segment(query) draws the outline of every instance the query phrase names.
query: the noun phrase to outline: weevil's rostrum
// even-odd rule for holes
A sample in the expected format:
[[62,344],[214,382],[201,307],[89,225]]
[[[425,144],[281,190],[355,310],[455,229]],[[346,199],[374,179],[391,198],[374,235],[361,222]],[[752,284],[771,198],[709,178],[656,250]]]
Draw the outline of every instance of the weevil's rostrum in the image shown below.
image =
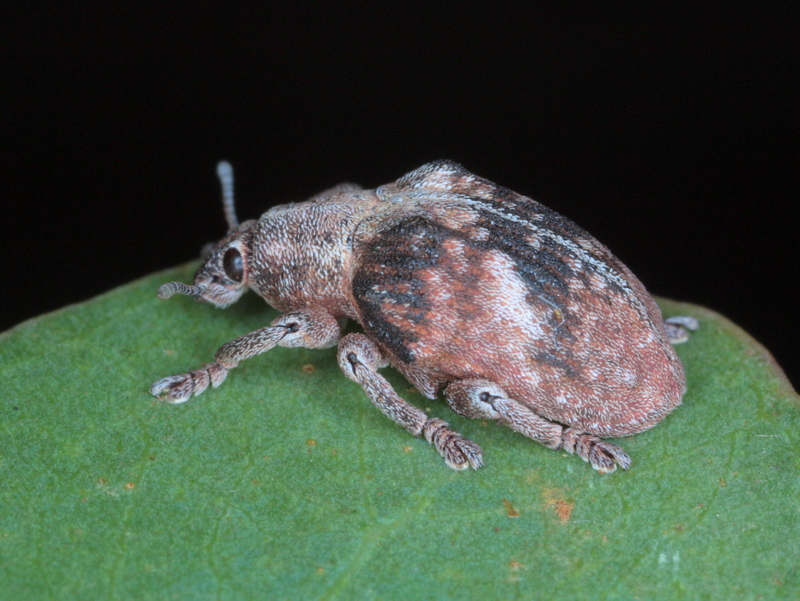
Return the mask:
[[[653,427],[681,402],[685,387],[683,368],[670,343],[683,342],[698,324],[685,316],[664,321],[661,312],[638,279],[604,246],[570,220],[532,200],[475,175],[450,160],[426,164],[393,183],[370,191],[345,183],[305,202],[275,207],[257,220],[238,224],[233,209],[231,173],[226,163],[221,168],[229,234],[209,250],[192,286],[176,283],[162,285],[158,295],[188,294],[222,307],[232,304],[249,287],[283,313],[270,325],[222,346],[211,365],[154,383],[150,392],[169,402],[183,402],[224,380],[228,371],[245,359],[279,345],[321,348],[338,344],[338,361],[345,375],[360,384],[372,402],[393,421],[431,442],[453,469],[482,466],[482,449],[398,396],[377,369],[392,364],[426,397],[434,399],[441,388],[451,409],[463,416],[496,420],[550,448],[577,454],[602,473],[629,467],[631,460],[621,448],[600,439],[634,434]],[[364,332],[340,337],[343,317],[358,321]]]

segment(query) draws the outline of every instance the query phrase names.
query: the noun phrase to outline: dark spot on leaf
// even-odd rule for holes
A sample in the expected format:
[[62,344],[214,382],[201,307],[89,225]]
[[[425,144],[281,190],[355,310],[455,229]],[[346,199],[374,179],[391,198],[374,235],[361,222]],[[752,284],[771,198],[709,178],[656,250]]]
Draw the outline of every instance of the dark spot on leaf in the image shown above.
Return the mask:
[[506,510],[508,518],[515,518],[520,516],[519,511],[513,506],[511,502],[506,499],[503,499],[503,504]]

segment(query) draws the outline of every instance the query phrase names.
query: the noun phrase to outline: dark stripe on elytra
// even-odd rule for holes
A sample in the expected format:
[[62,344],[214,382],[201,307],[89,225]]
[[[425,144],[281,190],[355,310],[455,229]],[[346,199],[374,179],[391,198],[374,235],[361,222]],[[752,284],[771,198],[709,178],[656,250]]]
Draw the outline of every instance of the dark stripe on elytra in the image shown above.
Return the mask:
[[[575,374],[570,364],[559,359],[568,344],[576,340],[571,329],[580,325],[580,319],[566,307],[565,300],[571,295],[569,281],[580,278],[584,274],[575,272],[563,259],[570,250],[551,238],[541,236],[538,248],[530,245],[526,239],[532,232],[519,222],[502,217],[484,209],[476,225],[485,229],[490,234],[488,240],[483,243],[486,247],[500,250],[514,261],[518,274],[528,289],[527,301],[532,305],[537,304],[549,315],[548,321],[553,328],[552,348],[546,353],[533,353],[533,359],[565,370],[565,376],[572,378]],[[556,316],[557,309],[561,316]]]
[[[596,251],[581,247],[582,252],[594,261],[607,265],[622,274],[622,263],[603,245],[594,238],[591,234],[571,220],[558,212],[529,198],[523,196],[509,189],[493,184],[493,192],[490,199],[482,198],[475,198],[474,200],[487,204],[530,223],[532,227],[546,230],[559,237],[573,241],[581,240],[593,243],[596,247]],[[589,272],[597,272],[596,268],[590,261],[582,261],[582,268]],[[619,292],[623,292],[618,284],[611,280],[607,280],[608,285]]]
[[[556,236],[576,243],[580,249],[580,254],[571,253],[581,262],[581,271],[576,274],[584,283],[588,283],[587,273],[594,273],[602,277],[610,291],[623,296],[629,296],[631,291],[616,280],[597,268],[598,263],[613,269],[621,278],[625,267],[606,247],[585,230],[565,216],[529,198],[520,195],[508,189],[489,182],[494,188],[491,198],[480,197],[473,200],[490,206],[497,210],[529,222],[532,228],[549,232]],[[539,236],[544,240],[553,240],[548,236]],[[607,294],[603,294],[604,300],[609,300]],[[569,252],[562,244],[563,252]],[[585,244],[577,244],[578,239]]]
[[[448,238],[457,238],[479,253],[490,250],[501,251],[515,263],[517,273],[529,291],[529,299],[543,303],[549,312],[557,309],[561,312],[563,321],[557,331],[557,338],[570,337],[569,328],[577,324],[577,320],[565,307],[564,300],[569,294],[568,280],[576,275],[561,258],[568,250],[549,238],[543,239],[539,248],[530,247],[525,238],[531,233],[524,225],[487,211],[480,211],[480,220],[475,224],[490,233],[486,240],[474,240],[462,232],[452,230],[422,217],[409,218],[380,233],[378,237],[362,249],[361,264],[353,279],[353,292],[370,333],[404,363],[413,363],[414,357],[409,345],[418,341],[418,336],[393,324],[385,318],[391,304],[405,304],[418,310],[403,316],[420,324],[432,309],[424,295],[424,283],[417,277],[420,271],[439,267],[443,252],[442,245]],[[391,288],[400,283],[411,290],[400,292]]]
[[486,210],[478,210],[479,219],[475,225],[487,231],[489,235],[486,240],[470,242],[472,244],[486,250],[500,250],[514,262],[517,272],[533,297],[541,300],[552,308],[557,308],[566,313],[563,301],[569,294],[569,280],[575,277],[574,270],[561,259],[568,252],[565,247],[548,238],[541,238],[539,248],[532,247],[526,239],[532,232],[522,224]]
[[536,227],[545,228],[566,239],[575,239],[582,238],[590,240],[594,238],[585,230],[568,218],[554,210],[536,201],[521,195],[511,190],[495,184],[491,198],[487,200],[482,198],[479,200],[503,210],[508,213],[529,222]]
[[362,315],[363,325],[371,337],[375,338],[379,345],[387,349],[400,361],[407,364],[413,363],[416,359],[408,346],[413,343],[420,339],[410,330],[401,328],[386,319],[385,300],[372,289],[373,284],[381,280],[373,274],[359,271],[353,280],[352,285],[353,293]]
[[538,352],[533,355],[533,357],[537,362],[562,370],[568,378],[573,379],[578,375],[578,371],[573,364],[565,360],[550,352]]
[[[415,323],[423,322],[431,307],[424,295],[424,283],[417,277],[421,271],[436,267],[443,252],[442,243],[452,232],[422,217],[414,217],[405,220],[382,232],[362,249],[360,257],[361,266],[357,269],[352,283],[354,295],[361,311],[365,324],[373,336],[402,362],[410,364],[416,360],[409,346],[419,339],[410,329],[402,329],[386,319],[387,309],[393,304],[405,305],[416,310],[411,312],[404,306],[404,317]],[[399,284],[411,289],[403,292],[391,289]]]

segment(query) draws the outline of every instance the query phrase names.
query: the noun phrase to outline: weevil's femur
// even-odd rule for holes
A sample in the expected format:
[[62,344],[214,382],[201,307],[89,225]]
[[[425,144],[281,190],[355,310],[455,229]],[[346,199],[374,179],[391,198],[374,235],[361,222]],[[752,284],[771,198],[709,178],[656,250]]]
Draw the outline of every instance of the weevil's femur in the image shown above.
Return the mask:
[[202,292],[202,288],[195,286],[191,286],[178,282],[170,282],[160,286],[157,293],[158,298],[164,300],[169,298],[176,293],[191,296],[199,296]]

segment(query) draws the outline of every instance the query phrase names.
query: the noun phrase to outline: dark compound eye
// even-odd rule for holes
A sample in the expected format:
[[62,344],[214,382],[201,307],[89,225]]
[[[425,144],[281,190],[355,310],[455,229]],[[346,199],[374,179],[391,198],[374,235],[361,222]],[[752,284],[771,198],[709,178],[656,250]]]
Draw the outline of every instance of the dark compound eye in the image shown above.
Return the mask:
[[230,248],[226,252],[223,258],[223,268],[227,276],[232,280],[239,283],[243,280],[243,262],[242,257],[238,250],[234,248]]

